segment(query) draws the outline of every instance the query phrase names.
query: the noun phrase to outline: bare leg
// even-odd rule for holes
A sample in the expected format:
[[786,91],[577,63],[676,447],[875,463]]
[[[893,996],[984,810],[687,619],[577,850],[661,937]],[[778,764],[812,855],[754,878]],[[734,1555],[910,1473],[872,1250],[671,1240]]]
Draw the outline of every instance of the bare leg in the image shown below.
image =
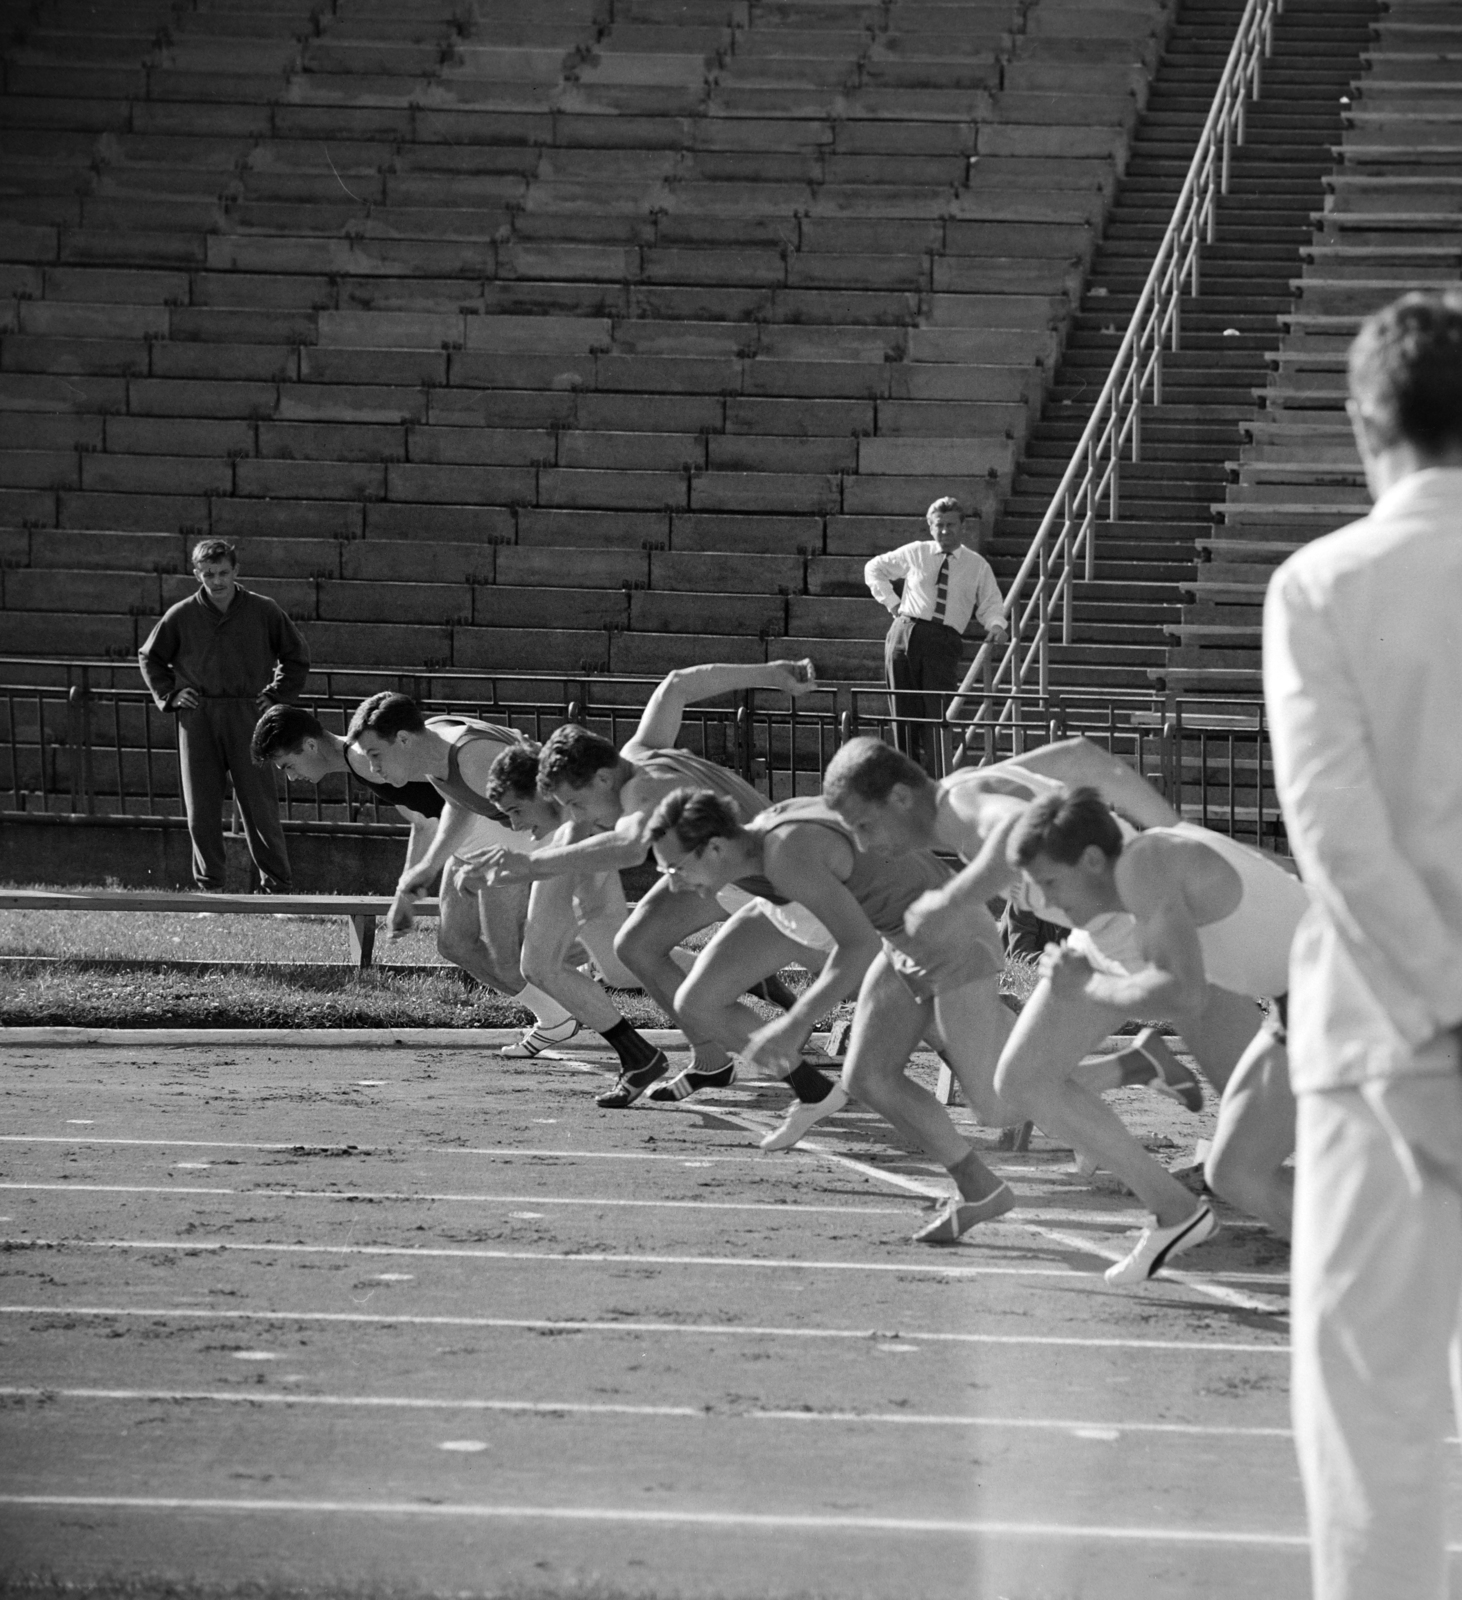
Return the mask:
[[579,933],[573,905],[575,879],[567,875],[543,879],[533,884],[523,938],[522,964],[525,977],[568,1009],[580,1023],[602,1033],[622,1020],[621,1014],[594,979],[580,972],[569,960],[569,952]]
[[437,946],[440,954],[486,986],[508,995],[516,995],[525,987],[519,963],[521,932],[528,902],[526,886],[514,885],[483,891],[458,891],[450,880],[455,861],[445,869],[439,886],[439,916]]
[[1194,1213],[1194,1197],[1148,1153],[1097,1094],[1079,1079],[1078,1063],[1124,1019],[1121,1011],[1084,1000],[1056,1001],[1046,980],[1042,980],[1019,1017],[996,1071],[994,1087],[999,1096],[1052,1135],[1070,1142],[1074,1148],[1118,1176],[1153,1213],[1160,1227],[1174,1226]]
[[999,999],[997,976],[992,976],[937,997],[934,1003],[935,1022],[942,1052],[978,1121],[985,1127],[997,1128],[1018,1124],[1025,1119],[995,1093],[994,1069],[1017,1020]]
[[1224,1092],[1232,1074],[1254,1040],[1264,1020],[1262,1011],[1253,999],[1209,984],[1204,1004],[1197,1018],[1174,1020],[1203,1072],[1220,1094]]
[[843,1076],[844,1087],[952,1173],[965,1199],[980,1199],[997,1191],[1001,1182],[983,1166],[935,1096],[905,1076],[909,1058],[933,1020],[934,1003],[916,998],[882,952],[869,968],[860,990]]
[[574,914],[577,921],[579,942],[592,958],[604,982],[612,988],[639,989],[639,979],[626,967],[615,952],[614,942],[629,913],[619,873],[611,872],[575,881]]
[[1287,1051],[1283,1043],[1266,1030],[1260,1030],[1230,1078],[1221,1103],[1217,1128],[1205,1167],[1205,1178],[1214,1192],[1267,1225],[1279,1238],[1291,1237],[1294,1185],[1293,1171],[1284,1164],[1295,1148],[1297,1115],[1295,1099],[1289,1083]]
[[[614,946],[620,959],[668,1015],[676,1018],[675,999],[684,975],[670,952],[688,935],[724,919],[725,911],[713,898],[696,893],[676,891],[663,879],[641,900],[620,931]],[[724,1066],[729,1058],[726,1050],[710,1039],[687,1032],[698,1068],[711,1071]]]
[[763,1019],[739,998],[753,985],[788,964],[802,962],[816,954],[778,929],[752,905],[741,908],[703,949],[675,997],[675,1013],[690,1036],[711,1040],[730,1053],[742,1050],[754,1032],[762,1026]]

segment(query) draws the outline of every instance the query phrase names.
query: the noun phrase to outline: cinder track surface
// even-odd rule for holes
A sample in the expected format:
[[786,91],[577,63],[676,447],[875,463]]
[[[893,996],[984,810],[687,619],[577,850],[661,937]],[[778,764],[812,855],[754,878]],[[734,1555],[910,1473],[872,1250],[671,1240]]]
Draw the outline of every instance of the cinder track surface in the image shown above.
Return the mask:
[[658,1596],[1007,1597],[1304,1596],[1307,1587],[1301,1499],[1288,1429],[1284,1251],[1239,1218],[1168,1277],[1137,1291],[1111,1291],[1099,1274],[1141,1219],[1130,1200],[1076,1179],[1066,1151],[992,1157],[1020,1191],[1021,1209],[943,1251],[907,1242],[944,1175],[896,1146],[881,1121],[852,1108],[789,1155],[763,1155],[754,1140],[781,1113],[785,1091],[749,1084],[674,1108],[596,1109],[606,1058],[510,1064],[490,1051],[145,1048],[9,1050],[3,1079],[0,1538],[11,1572],[48,1571],[71,1581],[142,1574],[221,1585],[246,1578],[440,1592],[570,1593],[587,1583]]

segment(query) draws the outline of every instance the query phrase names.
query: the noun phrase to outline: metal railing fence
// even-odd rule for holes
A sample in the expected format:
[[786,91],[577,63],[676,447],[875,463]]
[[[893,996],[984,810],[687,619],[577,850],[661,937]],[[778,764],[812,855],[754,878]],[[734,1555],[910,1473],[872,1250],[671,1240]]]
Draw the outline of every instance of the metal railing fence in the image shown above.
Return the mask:
[[1218,199],[1229,192],[1232,148],[1245,142],[1247,103],[1259,96],[1262,64],[1272,48],[1275,17],[1283,11],[1283,0],[1248,0],[1177,202],[1102,391],[1028,551],[1004,598],[1008,641],[998,657],[989,642],[981,646],[949,709],[952,720],[1008,720],[1023,690],[1049,691],[1051,638],[1058,619],[1062,644],[1071,644],[1075,584],[1095,579],[1098,522],[1120,520],[1123,451],[1136,463],[1142,459],[1142,406],[1162,403],[1164,351],[1182,348],[1182,298],[1199,290],[1201,245],[1214,242]]
[[[158,710],[128,664],[0,657],[0,817],[64,816],[180,826],[184,817],[173,716]],[[944,721],[929,719],[944,740],[935,772],[1007,758],[1066,735],[1084,734],[1133,765],[1191,819],[1272,848],[1283,844],[1263,705],[1245,699],[1062,689],[1018,691],[1009,697],[1009,715],[976,723],[962,742]],[[756,691],[688,707],[679,743],[739,773],[772,799],[815,792],[833,751],[856,734],[894,740],[886,689],[866,684],[826,684],[799,701]],[[468,673],[410,674],[314,668],[305,702],[331,731],[343,732],[359,700],[384,688],[407,692],[429,712],[480,715],[540,740],[564,721],[580,721],[619,744],[628,738],[659,679]],[[365,787],[341,773],[316,786],[282,783],[281,812],[291,829],[398,833],[405,825]]]

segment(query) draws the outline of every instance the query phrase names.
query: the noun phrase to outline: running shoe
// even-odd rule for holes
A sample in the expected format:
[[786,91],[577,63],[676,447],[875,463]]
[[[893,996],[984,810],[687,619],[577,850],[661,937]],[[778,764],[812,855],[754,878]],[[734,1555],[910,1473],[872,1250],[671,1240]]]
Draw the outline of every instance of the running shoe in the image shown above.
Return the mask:
[[1130,1254],[1106,1270],[1104,1279],[1112,1285],[1127,1285],[1146,1281],[1162,1268],[1170,1258],[1205,1242],[1217,1231],[1218,1224],[1210,1206],[1203,1204],[1183,1222],[1166,1228],[1154,1227],[1144,1229]]
[[797,1144],[816,1123],[841,1110],[847,1105],[850,1097],[846,1089],[839,1083],[834,1084],[826,1097],[816,1102],[795,1101],[781,1124],[760,1141],[760,1148],[770,1151],[785,1150]]
[[649,1092],[649,1099],[658,1103],[678,1102],[703,1089],[727,1087],[735,1081],[735,1063],[731,1062],[719,1070],[706,1071],[690,1066],[665,1083],[659,1085]]
[[956,1194],[949,1198],[932,1221],[912,1235],[912,1242],[931,1244],[955,1243],[971,1227],[1009,1212],[1017,1202],[1008,1184],[1003,1182],[991,1194],[979,1200],[970,1200]]
[[1179,1061],[1156,1028],[1145,1028],[1135,1038],[1132,1045],[1123,1054],[1140,1056],[1153,1067],[1155,1076],[1146,1086],[1177,1102],[1195,1114],[1203,1110],[1203,1092],[1197,1076]]
[[615,1084],[611,1089],[596,1097],[596,1102],[601,1108],[612,1109],[627,1108],[636,1102],[655,1081],[664,1076],[668,1069],[668,1059],[663,1051],[657,1050],[653,1058],[645,1067],[621,1072]]
[[498,1053],[504,1057],[514,1059],[531,1059],[571,1040],[580,1030],[580,1023],[570,1016],[565,1022],[549,1027],[536,1023],[524,1032],[518,1041],[500,1049]]

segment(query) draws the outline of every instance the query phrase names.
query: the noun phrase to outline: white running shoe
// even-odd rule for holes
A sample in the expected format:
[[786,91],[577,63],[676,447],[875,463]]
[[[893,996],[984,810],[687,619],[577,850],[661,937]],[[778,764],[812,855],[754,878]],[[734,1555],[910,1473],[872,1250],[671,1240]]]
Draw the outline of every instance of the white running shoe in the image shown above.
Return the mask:
[[1153,1227],[1144,1229],[1130,1254],[1106,1270],[1104,1279],[1115,1286],[1145,1282],[1162,1268],[1171,1257],[1197,1246],[1212,1237],[1219,1226],[1210,1205],[1202,1204],[1192,1215],[1180,1223],[1166,1228]]
[[518,1041],[502,1048],[497,1052],[504,1057],[514,1059],[531,1059],[543,1054],[571,1040],[580,1030],[580,1023],[571,1016],[566,1022],[546,1028],[537,1023],[524,1032]]
[[760,1148],[770,1151],[778,1151],[790,1148],[797,1144],[816,1123],[841,1110],[848,1104],[850,1096],[841,1083],[836,1083],[825,1098],[817,1102],[795,1101],[781,1124],[760,1141]]
[[957,1194],[949,1198],[932,1221],[912,1235],[912,1242],[931,1244],[952,1244],[976,1224],[990,1220],[1014,1209],[1015,1198],[1008,1184],[1003,1181],[991,1194],[980,1200],[968,1200]]

